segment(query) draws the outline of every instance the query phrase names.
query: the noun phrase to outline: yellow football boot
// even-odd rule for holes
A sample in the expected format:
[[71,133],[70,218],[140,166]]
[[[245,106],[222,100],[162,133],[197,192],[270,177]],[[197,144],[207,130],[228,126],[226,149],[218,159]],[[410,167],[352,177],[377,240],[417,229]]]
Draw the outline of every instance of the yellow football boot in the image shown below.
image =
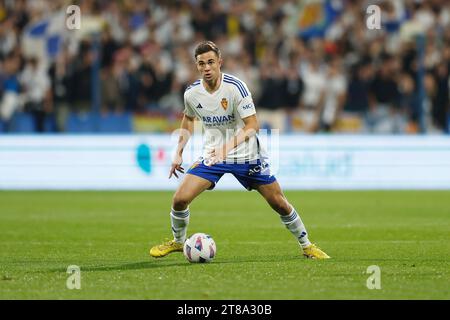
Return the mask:
[[163,244],[155,246],[150,249],[150,254],[151,256],[156,258],[163,257],[173,252],[182,252],[183,250],[183,244],[175,242],[174,240],[169,240],[171,241],[164,242]]
[[331,258],[324,252],[314,244],[310,244],[310,245],[304,248],[303,249],[303,255],[308,258],[315,259],[327,259]]

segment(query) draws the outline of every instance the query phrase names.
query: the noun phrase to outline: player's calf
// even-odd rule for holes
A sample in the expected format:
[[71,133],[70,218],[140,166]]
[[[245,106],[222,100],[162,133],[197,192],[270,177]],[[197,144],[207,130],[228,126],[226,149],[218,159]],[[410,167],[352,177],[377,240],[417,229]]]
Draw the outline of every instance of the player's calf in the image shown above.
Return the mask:
[[282,216],[286,216],[290,214],[292,210],[292,207],[287,200],[282,194],[277,194],[279,195],[274,195],[267,198],[266,199],[272,209]]

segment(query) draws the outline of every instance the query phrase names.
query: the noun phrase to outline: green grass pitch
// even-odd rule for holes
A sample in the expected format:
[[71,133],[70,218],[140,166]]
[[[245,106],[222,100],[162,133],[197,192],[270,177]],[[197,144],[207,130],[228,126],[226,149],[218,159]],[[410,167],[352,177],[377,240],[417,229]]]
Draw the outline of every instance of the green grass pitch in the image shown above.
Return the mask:
[[[172,192],[0,192],[0,299],[450,299],[450,191],[361,191],[355,192],[295,191],[285,192],[288,198],[296,207],[308,229],[311,239],[333,258],[326,261],[316,261],[303,258],[294,239],[258,193],[243,191],[236,192],[207,191],[191,204],[191,219],[189,233],[202,232],[211,234],[217,243],[218,254],[211,264],[189,264],[180,252],[161,259],[150,258],[148,252],[150,247],[171,236],[169,214]],[[81,290],[69,290],[66,286],[68,265],[78,265],[81,270]],[[366,288],[367,267],[377,265],[381,270],[381,290]]]

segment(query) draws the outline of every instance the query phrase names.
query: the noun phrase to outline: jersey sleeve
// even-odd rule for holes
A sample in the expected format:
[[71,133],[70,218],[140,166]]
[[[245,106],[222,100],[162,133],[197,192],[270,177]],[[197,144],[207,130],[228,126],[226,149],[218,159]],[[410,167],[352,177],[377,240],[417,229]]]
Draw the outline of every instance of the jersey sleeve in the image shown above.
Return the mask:
[[188,95],[186,91],[184,94],[184,109],[183,113],[189,117],[194,117],[196,116],[188,100]]
[[237,109],[241,118],[245,118],[252,115],[256,114],[256,111],[254,103],[250,92],[248,88],[244,82],[241,82],[243,87],[242,90],[236,90]]

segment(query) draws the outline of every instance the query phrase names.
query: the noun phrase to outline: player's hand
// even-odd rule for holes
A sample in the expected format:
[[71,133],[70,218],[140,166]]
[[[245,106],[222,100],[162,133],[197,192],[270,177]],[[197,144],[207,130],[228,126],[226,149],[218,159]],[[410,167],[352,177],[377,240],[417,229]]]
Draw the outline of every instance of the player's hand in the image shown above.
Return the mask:
[[209,153],[209,158],[205,161],[205,165],[210,166],[214,165],[215,164],[224,160],[225,156],[224,148],[223,147],[219,147],[214,149]]
[[181,166],[182,162],[182,157],[178,155],[176,155],[172,163],[169,175],[169,180],[173,175],[177,178],[179,178],[177,172],[177,171],[184,174],[184,168]]

